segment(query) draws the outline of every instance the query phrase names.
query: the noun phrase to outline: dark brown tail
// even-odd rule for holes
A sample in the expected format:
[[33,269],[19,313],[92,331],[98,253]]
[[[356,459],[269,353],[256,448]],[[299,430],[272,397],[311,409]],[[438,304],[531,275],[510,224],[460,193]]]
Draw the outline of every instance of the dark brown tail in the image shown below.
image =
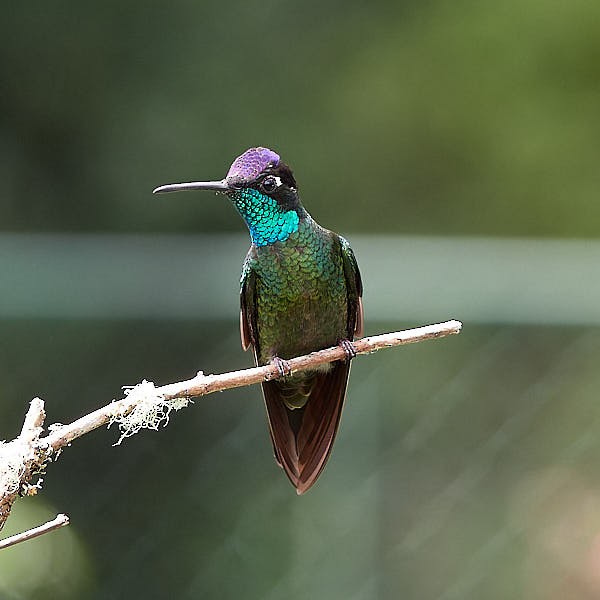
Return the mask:
[[262,383],[263,392],[269,420],[269,426],[276,459],[296,489],[298,494],[306,492],[316,481],[323,469],[331,452],[339,423],[345,396],[350,367],[350,361],[333,363],[330,372],[315,374],[310,394],[304,407],[292,410],[285,405],[284,398],[289,397],[289,385],[275,381]]

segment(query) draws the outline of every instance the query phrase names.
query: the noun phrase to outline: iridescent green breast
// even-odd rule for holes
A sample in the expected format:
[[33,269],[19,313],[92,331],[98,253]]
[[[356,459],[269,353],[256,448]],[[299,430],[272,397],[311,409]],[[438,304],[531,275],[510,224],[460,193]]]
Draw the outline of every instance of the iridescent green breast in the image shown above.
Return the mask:
[[253,268],[256,274],[256,321],[259,350],[259,363],[267,363],[275,356],[285,359],[333,345],[347,336],[347,295],[339,242],[336,235],[316,224],[311,217],[301,220],[298,230],[290,235],[286,241],[257,247]]

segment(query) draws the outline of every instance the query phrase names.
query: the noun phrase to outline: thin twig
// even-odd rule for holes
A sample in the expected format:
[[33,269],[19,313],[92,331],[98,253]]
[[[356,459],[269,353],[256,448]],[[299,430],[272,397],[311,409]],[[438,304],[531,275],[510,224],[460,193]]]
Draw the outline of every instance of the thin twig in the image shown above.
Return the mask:
[[0,550],[34,538],[67,525],[70,523],[68,515],[62,514],[58,514],[53,520],[39,526],[18,534],[6,538],[0,541]]

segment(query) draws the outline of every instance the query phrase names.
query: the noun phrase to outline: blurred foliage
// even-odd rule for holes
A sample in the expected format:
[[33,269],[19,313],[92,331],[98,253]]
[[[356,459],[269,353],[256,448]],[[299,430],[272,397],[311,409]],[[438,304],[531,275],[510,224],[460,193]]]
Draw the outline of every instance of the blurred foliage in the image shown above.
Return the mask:
[[563,3],[549,0],[389,2],[183,2],[150,4],[134,0],[127,2],[38,2],[14,6],[5,12],[0,72],[5,83],[0,101],[2,203],[0,213],[3,228],[25,230],[237,230],[240,224],[228,205],[193,196],[154,199],[148,194],[154,185],[170,181],[222,177],[232,159],[250,145],[274,146],[295,169],[307,204],[317,218],[339,229],[423,233],[579,236],[596,235],[600,209],[596,199],[600,175],[600,70],[600,3],[586,0]]
[[[244,228],[231,206],[210,196],[151,197],[153,186],[171,181],[222,177],[234,157],[252,144],[274,147],[295,169],[308,210],[322,223],[341,232],[597,237],[600,142],[600,4],[591,0],[558,1],[292,2],[39,2],[4,6],[0,107],[0,221],[3,231],[239,231]],[[597,468],[600,421],[597,407],[599,331],[556,327],[468,327],[461,336],[356,360],[344,419],[332,459],[318,486],[299,499],[274,463],[258,388],[237,390],[199,400],[159,433],[143,433],[116,448],[117,431],[98,431],[74,443],[49,470],[42,495],[19,503],[9,527],[21,530],[63,510],[73,518],[71,527],[0,554],[0,597],[9,599],[68,598],[364,598],[580,600],[600,595],[600,481]],[[191,376],[199,368],[213,373],[250,365],[251,357],[240,352],[236,322],[56,321],[0,321],[0,436],[16,435],[28,401],[38,394],[46,400],[50,421],[69,421],[121,394],[120,386],[149,378],[161,383]],[[368,322],[368,333],[398,328],[403,324]]]

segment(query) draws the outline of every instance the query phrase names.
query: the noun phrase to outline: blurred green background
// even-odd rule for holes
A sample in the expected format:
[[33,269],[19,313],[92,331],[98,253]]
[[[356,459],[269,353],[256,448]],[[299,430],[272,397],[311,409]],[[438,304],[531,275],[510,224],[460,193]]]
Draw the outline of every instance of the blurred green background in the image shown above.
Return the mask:
[[233,158],[252,145],[274,147],[294,169],[306,207],[318,221],[350,238],[364,273],[367,334],[453,318],[465,321],[461,336],[389,351],[355,361],[342,425],[331,461],[315,489],[299,499],[274,463],[258,387],[202,398],[157,433],[145,431],[115,448],[116,429],[86,435],[49,467],[42,495],[17,502],[3,535],[31,527],[61,511],[70,514],[72,526],[0,553],[0,599],[232,598],[291,599],[589,599],[600,596],[600,407],[600,284],[598,280],[600,203],[600,3],[587,0],[372,2],[60,2],[4,5],[0,106],[0,439],[16,436],[29,399],[39,395],[47,402],[48,422],[67,422],[121,395],[120,387],[146,378],[160,384],[191,376],[198,370],[221,372],[251,365],[239,346],[236,311],[239,273],[247,242],[243,223],[226,200],[208,195],[151,197],[150,190],[163,182],[222,178]]

